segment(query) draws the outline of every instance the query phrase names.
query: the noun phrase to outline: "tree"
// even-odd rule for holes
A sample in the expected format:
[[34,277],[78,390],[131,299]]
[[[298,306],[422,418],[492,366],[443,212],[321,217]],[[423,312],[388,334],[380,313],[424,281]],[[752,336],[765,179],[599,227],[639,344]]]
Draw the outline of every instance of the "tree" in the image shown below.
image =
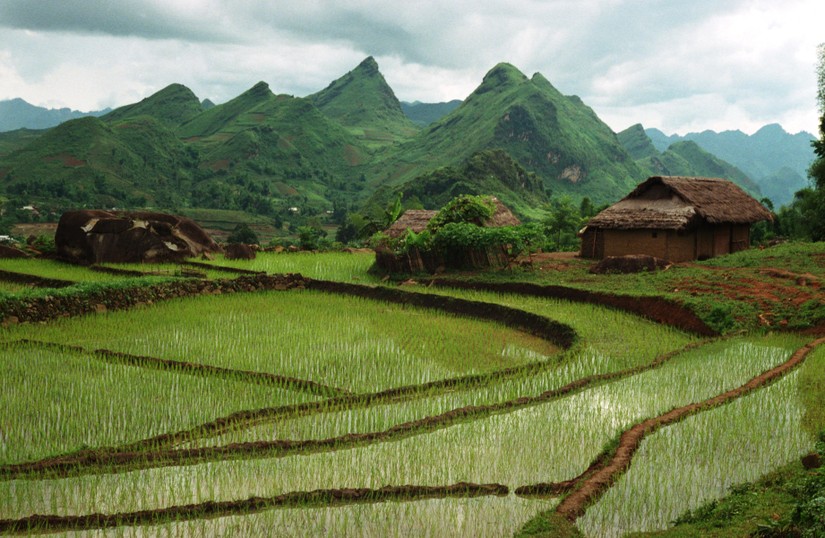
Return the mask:
[[795,193],[794,201],[787,210],[783,208],[780,212],[779,226],[781,233],[795,237],[803,237],[810,240],[819,241],[825,240],[825,43],[818,45],[817,52],[818,59],[817,72],[818,85],[817,98],[820,117],[819,139],[812,142],[816,157],[808,171],[812,183],[810,188],[803,189]]
[[595,207],[589,197],[583,197],[580,204],[579,210],[581,218],[589,218],[595,216],[596,212],[597,212]]
[[[562,244],[566,247],[573,246],[576,233],[581,220],[581,215],[569,197],[564,196],[553,201],[550,208],[550,215],[543,221],[548,234],[555,235],[556,239],[556,251],[562,250]],[[564,235],[565,241],[561,241]]]
[[321,239],[327,235],[326,231],[318,227],[310,226],[299,226],[297,231],[301,248],[305,250],[315,250],[319,248]]
[[809,168],[809,175],[813,182],[813,191],[803,198],[800,209],[803,221],[807,223],[806,227],[810,238],[815,241],[825,240],[825,43],[818,46],[818,64],[817,68],[818,88],[817,96],[820,115],[820,139],[811,142],[817,157]]
[[825,43],[819,45],[818,50],[818,66],[817,70],[818,80],[818,91],[817,96],[820,115],[820,139],[812,142],[817,158],[810,167],[809,174],[814,181],[817,189],[821,191],[825,190]]
[[236,226],[231,234],[227,238],[228,243],[259,244],[259,239],[256,233],[245,223],[241,223]]

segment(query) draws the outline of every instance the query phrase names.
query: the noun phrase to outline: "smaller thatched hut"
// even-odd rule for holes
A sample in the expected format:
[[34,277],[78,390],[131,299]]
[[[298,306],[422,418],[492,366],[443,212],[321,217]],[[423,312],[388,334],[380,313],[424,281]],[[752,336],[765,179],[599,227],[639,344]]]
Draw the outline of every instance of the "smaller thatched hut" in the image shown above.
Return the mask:
[[702,259],[747,249],[750,242],[750,226],[755,222],[772,219],[772,214],[757,201],[732,182],[718,178],[653,176],[637,186],[629,195],[592,218],[580,233],[582,257],[600,259],[611,256],[648,255],[672,261],[683,261]]
[[521,224],[519,219],[496,197],[491,197],[496,207],[496,208],[492,216],[488,220],[483,223],[484,226],[489,227],[516,226]]
[[[403,254],[398,254],[388,243],[376,246],[376,264],[384,270],[391,273],[400,273],[435,272],[442,268],[477,268],[503,266],[510,262],[504,245],[481,249],[453,249],[448,252],[440,252],[433,250],[423,251],[416,247],[406,248]],[[419,234],[426,230],[430,222],[440,212],[433,210],[407,210],[398,220],[385,230],[384,234],[390,238],[390,243],[404,238],[409,231]],[[471,222],[473,224],[484,227],[518,226],[521,222],[501,201],[494,197],[489,197],[495,206],[493,214],[482,222]]]
[[397,239],[403,237],[409,229],[415,233],[420,233],[426,229],[429,222],[433,218],[438,214],[438,210],[409,209],[404,212],[384,233],[392,239]]

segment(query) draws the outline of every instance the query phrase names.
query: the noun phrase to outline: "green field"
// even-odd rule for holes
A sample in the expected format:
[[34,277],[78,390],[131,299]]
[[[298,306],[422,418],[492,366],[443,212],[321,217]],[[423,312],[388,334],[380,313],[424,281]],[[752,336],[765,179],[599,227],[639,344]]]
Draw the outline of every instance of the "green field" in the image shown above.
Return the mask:
[[[133,308],[35,323],[5,324],[0,336],[0,532],[34,532],[118,536],[157,535],[294,535],[467,536],[556,535],[566,528],[550,517],[567,493],[521,494],[519,489],[565,483],[582,486],[590,466],[614,455],[620,436],[638,423],[741,387],[760,374],[781,366],[815,337],[790,332],[752,331],[707,339],[604,306],[523,295],[418,286],[409,289],[451,304],[501,305],[563,324],[578,336],[568,349],[527,331],[505,317],[498,321],[403,304],[310,289],[209,294],[162,300]],[[684,513],[701,509],[771,472],[799,465],[799,457],[814,449],[817,433],[824,429],[825,347],[818,347],[799,367],[748,393],[646,433],[626,470],[587,506],[575,525],[584,536],[619,536],[627,532],[666,530]],[[360,253],[263,254],[253,261],[214,260],[214,264],[271,273],[298,272],[320,279],[366,283],[377,279],[367,273],[372,257]],[[14,271],[51,276],[51,264],[29,259]],[[111,275],[93,286],[122,285],[122,278]]]

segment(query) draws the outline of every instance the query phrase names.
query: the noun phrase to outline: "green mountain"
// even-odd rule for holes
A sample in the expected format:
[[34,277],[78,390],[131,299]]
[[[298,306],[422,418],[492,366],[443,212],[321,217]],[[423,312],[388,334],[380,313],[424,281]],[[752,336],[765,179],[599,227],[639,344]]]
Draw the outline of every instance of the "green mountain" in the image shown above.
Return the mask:
[[14,151],[22,148],[36,139],[43,135],[44,130],[37,130],[21,128],[16,130],[5,132],[0,132],[0,159]]
[[172,84],[137,103],[120,107],[100,117],[105,121],[113,122],[131,119],[146,115],[152,117],[170,127],[175,127],[196,116],[202,112],[202,107],[200,101],[190,89],[180,84]]
[[763,197],[760,187],[741,170],[735,166],[706,151],[693,141],[678,141],[670,145],[661,154],[641,124],[636,124],[619,133],[617,137],[639,165],[650,175],[660,175],[718,177],[728,179],[739,185],[747,192],[757,198]]
[[413,140],[396,147],[390,155],[370,166],[368,176],[375,187],[399,185],[438,167],[458,165],[483,149],[502,149],[525,168],[541,178],[546,190],[579,198],[587,196],[598,203],[617,199],[627,193],[645,175],[620,144],[612,130],[575,96],[567,97],[558,92],[540,73],[529,79],[510,64],[499,64],[486,75],[482,83],[458,108],[419,133]]
[[682,141],[673,144],[659,156],[649,158],[639,164],[646,165],[653,175],[673,175],[684,176],[717,177],[725,178],[737,184],[754,197],[761,198],[761,192],[758,185],[749,178],[741,170],[704,150],[697,143],[690,141]]
[[[586,197],[598,205],[624,197],[651,170],[697,170],[699,155],[690,147],[676,147],[663,154],[653,153],[639,129],[621,136],[638,162],[620,144],[620,139],[578,97],[561,95],[540,73],[528,78],[512,65],[501,63],[488,72],[477,89],[445,115],[420,129],[409,119],[372,58],[368,59],[321,91],[304,98],[274,94],[264,81],[221,105],[199,100],[188,88],[175,83],[135,104],[119,108],[99,118],[73,120],[46,131],[21,131],[0,135],[0,192],[16,204],[34,203],[57,210],[73,207],[149,207],[190,212],[197,208],[243,212],[299,224],[311,217],[322,223],[348,211],[378,205],[402,192],[407,204],[438,208],[458,193],[495,194],[522,217],[541,217],[550,195],[568,195],[577,200]],[[711,170],[714,161],[705,158],[702,166]]]
[[464,194],[480,195],[493,193],[516,214],[523,218],[538,218],[542,216],[541,209],[549,201],[544,191],[541,179],[534,173],[527,171],[504,151],[499,149],[488,150],[478,152],[459,165],[442,167],[422,175],[393,188],[381,188],[374,194],[366,205],[375,211],[384,207],[400,193],[404,206],[410,208],[439,209],[456,196]]
[[93,116],[65,122],[36,138],[23,148],[12,152],[0,163],[0,180],[7,195],[26,203],[36,203],[57,209],[75,206],[104,207],[131,205],[175,207],[193,175],[193,160],[180,140],[159,121],[150,116],[142,116],[131,121],[108,123]]
[[412,103],[405,102],[401,102],[401,107],[404,113],[412,122],[420,127],[425,127],[441,118],[456,109],[463,102],[460,100],[453,100],[448,102],[434,103],[422,103],[417,101]]
[[633,159],[638,160],[658,156],[660,152],[645,131],[641,124],[636,124],[617,134],[617,138]]
[[674,135],[669,136],[657,129],[647,129],[646,132],[658,149],[663,150],[671,144],[683,140],[689,140],[695,142],[705,150],[734,165],[740,169],[758,185],[763,193],[773,201],[776,206],[789,203],[796,191],[807,186],[807,170],[814,158],[811,142],[816,139],[812,134],[805,132],[790,134],[777,124],[771,124],[763,127],[751,136],[737,130],[720,132],[706,131],[698,133],[689,133],[684,136]]
[[176,132],[199,155],[201,176],[208,182],[208,189],[192,202],[210,207],[219,205],[209,201],[210,197],[226,198],[227,193],[217,195],[222,183],[233,183],[236,190],[250,189],[269,198],[274,207],[300,206],[308,209],[308,203],[319,213],[328,208],[335,193],[353,191],[359,174],[358,167],[368,156],[368,151],[362,142],[341,124],[331,119],[319,110],[310,99],[273,94],[266,83],[261,82],[229,102],[210,108],[179,127]]
[[410,138],[418,131],[418,127],[404,114],[400,103],[382,75],[374,58],[368,57],[357,67],[342,77],[334,81],[325,89],[308,97],[316,107],[328,117],[335,120],[348,129],[351,133],[375,147],[380,147]]

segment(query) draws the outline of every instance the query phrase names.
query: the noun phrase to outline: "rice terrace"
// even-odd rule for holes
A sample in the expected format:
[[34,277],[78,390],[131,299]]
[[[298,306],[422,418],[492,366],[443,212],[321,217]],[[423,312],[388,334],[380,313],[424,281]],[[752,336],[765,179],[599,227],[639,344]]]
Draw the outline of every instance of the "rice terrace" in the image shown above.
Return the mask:
[[[399,285],[368,270],[376,257],[372,252],[261,253],[253,260],[194,260],[180,264],[103,264],[83,267],[46,259],[0,260],[3,284],[0,395],[0,534],[96,536],[613,536],[660,531],[702,535],[720,527],[733,537],[790,524],[795,508],[792,483],[820,471],[802,464],[817,459],[817,437],[825,428],[825,355],[821,281],[824,250],[821,244],[786,244],[678,266],[647,275],[591,274],[588,261],[573,257],[533,255],[530,266],[497,271],[456,272]],[[776,292],[746,294],[746,288]]]

